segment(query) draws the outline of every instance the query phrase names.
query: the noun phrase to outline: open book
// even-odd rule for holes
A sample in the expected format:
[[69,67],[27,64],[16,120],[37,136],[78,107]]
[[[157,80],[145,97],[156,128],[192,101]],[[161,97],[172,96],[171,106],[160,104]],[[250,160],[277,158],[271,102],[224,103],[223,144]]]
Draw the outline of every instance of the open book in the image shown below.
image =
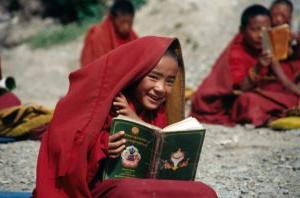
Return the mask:
[[268,29],[265,28],[263,31],[263,40],[262,38],[263,44],[263,51],[268,51],[272,52],[272,53],[277,60],[283,60],[287,58],[288,56],[289,47],[290,33],[289,25],[285,24],[278,26]]
[[201,124],[194,118],[190,117],[161,129],[147,123],[129,118],[125,116],[119,116],[114,118],[111,128],[111,134],[121,131],[125,131],[125,137],[127,141],[125,145],[126,147],[119,158],[115,159],[108,159],[106,162],[103,174],[103,179],[114,178],[129,178],[127,177],[142,178],[171,179],[178,180],[194,180],[202,147],[205,134],[205,130]]

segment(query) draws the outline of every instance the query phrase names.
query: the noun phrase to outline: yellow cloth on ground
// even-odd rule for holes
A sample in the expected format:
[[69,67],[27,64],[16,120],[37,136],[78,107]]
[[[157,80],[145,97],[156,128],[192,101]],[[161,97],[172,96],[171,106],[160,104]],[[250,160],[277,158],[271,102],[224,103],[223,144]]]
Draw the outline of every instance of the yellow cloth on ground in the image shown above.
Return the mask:
[[25,135],[31,132],[31,130],[44,125],[50,122],[52,118],[53,112],[53,110],[51,110],[40,105],[36,105],[32,104],[34,105],[23,105],[7,108],[0,110],[0,136],[11,137],[20,137]]
[[283,130],[294,129],[300,129],[300,116],[290,116],[292,117],[287,117],[278,119],[271,122],[269,126],[273,129],[279,129]]

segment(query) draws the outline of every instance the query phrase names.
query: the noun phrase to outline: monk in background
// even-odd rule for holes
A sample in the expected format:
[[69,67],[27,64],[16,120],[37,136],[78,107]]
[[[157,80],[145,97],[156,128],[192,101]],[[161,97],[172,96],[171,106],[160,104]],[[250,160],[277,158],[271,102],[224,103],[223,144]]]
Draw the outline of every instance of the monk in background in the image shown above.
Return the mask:
[[[12,92],[5,88],[7,87],[0,85],[0,110],[6,108],[19,105],[21,104],[21,100]],[[1,56],[0,58],[0,83],[3,79],[2,72],[1,60]]]
[[[282,117],[285,110],[295,106],[299,103],[300,92],[298,87],[293,84],[289,87],[280,81],[274,68],[279,68],[279,63],[275,59],[270,52],[263,52],[262,45],[262,29],[271,26],[270,12],[264,7],[260,5],[253,5],[244,10],[241,19],[240,31],[221,55],[213,67],[211,72],[199,87],[192,100],[192,108],[191,115],[203,122],[233,126],[237,123],[244,124],[252,124],[257,127],[266,125],[270,120]],[[296,74],[290,64],[286,64],[282,69],[289,82],[295,82]]]
[[5,143],[19,140],[30,139],[40,139],[52,117],[52,110],[45,107],[41,105],[33,104],[22,104],[20,98],[12,92],[12,89],[15,88],[15,81],[13,86],[8,86],[4,81],[7,79],[2,76],[1,65],[1,56],[0,58],[0,143]]
[[[291,28],[292,25],[292,17],[294,8],[293,3],[289,0],[276,0],[274,1],[273,1],[270,7],[271,16],[272,22],[272,26],[274,27],[279,26],[284,24],[288,24]],[[295,59],[296,59],[300,60],[300,31],[298,26],[298,30],[293,30],[291,29],[291,40],[292,40],[291,44],[291,48],[290,55],[288,60]],[[300,21],[296,21],[300,26]]]
[[[278,78],[285,86],[295,90],[296,93],[298,88],[294,88],[292,87],[296,87],[285,74],[283,70],[284,67],[288,67],[293,69],[291,70],[296,73],[296,77],[295,81],[298,85],[296,86],[300,86],[300,34],[299,29],[295,30],[290,29],[290,34],[291,32],[290,40],[289,55],[287,59],[280,62],[280,66],[279,64],[275,64],[274,63],[273,68],[278,77]],[[287,24],[291,27],[292,26],[292,17],[294,8],[293,3],[289,0],[277,0],[273,1],[270,7],[271,18],[272,26],[274,27],[282,25]]]
[[134,17],[135,12],[133,4],[128,0],[115,0],[113,5],[111,6],[109,15],[99,24],[92,26],[89,30],[86,36],[82,52],[80,61],[81,67],[87,65],[108,52],[117,47],[121,45],[129,42],[138,38],[132,28]]

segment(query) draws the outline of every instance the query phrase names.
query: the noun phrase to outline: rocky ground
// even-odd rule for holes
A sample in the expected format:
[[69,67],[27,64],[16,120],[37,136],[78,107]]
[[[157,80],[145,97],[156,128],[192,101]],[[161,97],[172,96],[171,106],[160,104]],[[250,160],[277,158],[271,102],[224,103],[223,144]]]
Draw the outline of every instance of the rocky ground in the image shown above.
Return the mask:
[[[217,192],[220,197],[300,197],[300,130],[295,130],[280,132],[263,128],[254,130],[251,126],[239,126],[232,128],[213,125],[205,125],[207,132],[197,174],[197,179],[211,185]],[[271,1],[229,0],[212,0],[208,1],[188,0],[183,1],[165,0],[151,0],[136,14],[135,28],[139,35],[154,34],[173,36],[178,37],[182,44],[184,58],[186,67],[187,85],[194,88],[199,84],[208,73],[213,62],[238,29],[239,17],[243,9],[251,3],[258,2],[269,5]],[[47,49],[32,50],[28,45],[23,44],[11,49],[1,49],[2,62],[4,75],[13,75],[17,80],[18,86],[15,92],[25,103],[34,102],[54,107],[59,97],[66,93],[68,86],[68,73],[78,67],[80,51],[82,47],[83,37],[68,44]],[[34,188],[36,160],[39,145],[38,141],[24,141],[20,142],[0,145],[0,190],[21,191],[30,191]],[[35,28],[46,28],[45,22],[37,22],[23,28],[19,31],[25,33]],[[300,3],[295,0],[296,6],[296,18],[300,18]]]

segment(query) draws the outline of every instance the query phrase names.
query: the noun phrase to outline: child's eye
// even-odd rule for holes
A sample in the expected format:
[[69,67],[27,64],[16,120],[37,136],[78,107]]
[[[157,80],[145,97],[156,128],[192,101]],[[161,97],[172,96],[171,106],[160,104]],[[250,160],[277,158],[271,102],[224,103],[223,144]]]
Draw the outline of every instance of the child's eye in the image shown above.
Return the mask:
[[169,79],[171,80],[167,80],[166,83],[168,86],[173,86],[175,82],[175,79]]
[[148,77],[153,80],[158,80],[159,78],[157,75],[149,74]]

